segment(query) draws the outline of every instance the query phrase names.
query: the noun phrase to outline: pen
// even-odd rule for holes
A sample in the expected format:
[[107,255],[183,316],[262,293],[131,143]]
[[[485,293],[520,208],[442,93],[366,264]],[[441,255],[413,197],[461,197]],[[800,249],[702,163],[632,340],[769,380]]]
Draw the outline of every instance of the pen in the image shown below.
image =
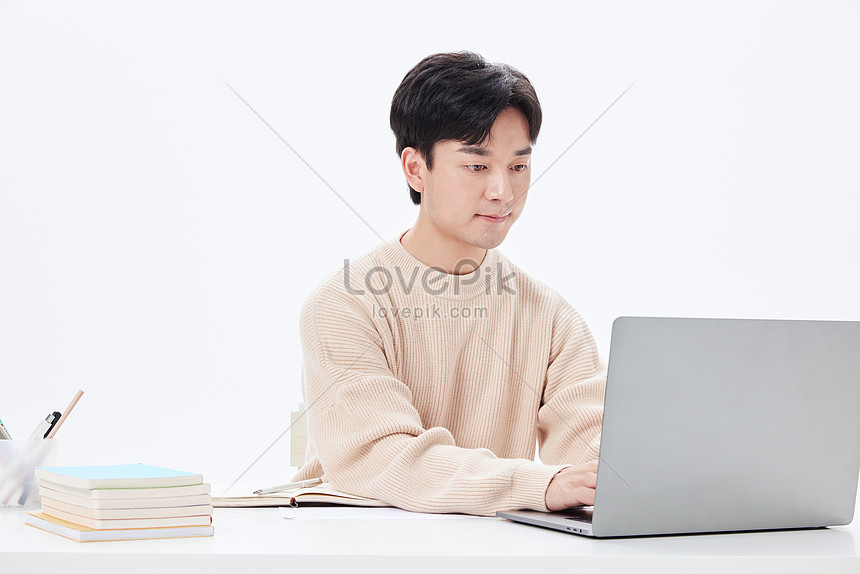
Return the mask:
[[0,421],[0,438],[8,440],[12,440],[11,434],[8,431],[2,421],[1,419]]
[[305,480],[269,488],[261,489],[253,492],[256,495],[270,494],[286,490],[303,488],[317,485],[323,483],[319,477]]
[[54,418],[49,427],[44,434],[42,438],[46,438],[50,434],[54,427],[58,422],[62,415],[60,412],[56,411],[53,414]]
[[66,420],[73,409],[81,397],[84,391],[79,390],[76,394],[63,415],[62,414],[56,423],[50,431],[44,438],[53,438],[59,429]]
[[29,437],[29,440],[40,439],[44,438],[48,433],[59,417],[61,416],[59,412],[53,412],[46,417],[43,421],[41,421],[33,432]]

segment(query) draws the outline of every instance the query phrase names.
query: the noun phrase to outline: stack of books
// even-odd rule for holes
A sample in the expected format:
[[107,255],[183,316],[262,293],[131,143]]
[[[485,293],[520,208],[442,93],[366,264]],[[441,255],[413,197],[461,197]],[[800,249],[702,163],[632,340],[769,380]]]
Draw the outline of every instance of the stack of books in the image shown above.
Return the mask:
[[213,536],[211,486],[203,482],[203,475],[140,464],[126,465],[63,467],[40,467],[35,470],[42,505],[41,512],[27,514],[24,523],[80,542],[102,540],[122,540]]

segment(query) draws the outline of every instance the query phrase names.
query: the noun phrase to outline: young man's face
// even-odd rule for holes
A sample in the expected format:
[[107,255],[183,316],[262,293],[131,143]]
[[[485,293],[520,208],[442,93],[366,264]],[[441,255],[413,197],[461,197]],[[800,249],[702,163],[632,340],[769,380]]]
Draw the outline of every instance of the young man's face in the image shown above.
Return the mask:
[[447,243],[460,244],[466,251],[470,248],[489,249],[500,245],[523,209],[530,180],[531,147],[527,121],[519,110],[509,107],[499,115],[492,126],[489,138],[480,146],[466,146],[461,142],[449,141],[437,142],[434,147],[432,172],[421,168],[423,188],[419,220]]

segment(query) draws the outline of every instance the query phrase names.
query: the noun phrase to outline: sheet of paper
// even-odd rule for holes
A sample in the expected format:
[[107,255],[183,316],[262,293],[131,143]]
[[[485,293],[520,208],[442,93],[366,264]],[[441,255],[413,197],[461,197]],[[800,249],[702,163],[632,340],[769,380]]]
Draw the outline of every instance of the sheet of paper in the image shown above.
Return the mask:
[[285,507],[280,508],[281,516],[286,519],[309,520],[388,520],[396,519],[409,520],[434,519],[460,519],[491,518],[495,517],[483,517],[460,514],[445,514],[417,513],[395,508],[334,506],[328,507],[301,507],[297,508]]

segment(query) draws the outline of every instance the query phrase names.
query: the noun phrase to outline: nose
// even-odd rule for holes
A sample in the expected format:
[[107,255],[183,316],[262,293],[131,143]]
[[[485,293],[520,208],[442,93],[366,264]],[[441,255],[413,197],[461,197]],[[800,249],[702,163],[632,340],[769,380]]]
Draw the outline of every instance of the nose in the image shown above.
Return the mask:
[[494,174],[487,180],[487,187],[485,191],[485,196],[491,200],[497,200],[505,202],[509,202],[513,200],[514,196],[513,191],[513,186],[509,176],[506,172]]

